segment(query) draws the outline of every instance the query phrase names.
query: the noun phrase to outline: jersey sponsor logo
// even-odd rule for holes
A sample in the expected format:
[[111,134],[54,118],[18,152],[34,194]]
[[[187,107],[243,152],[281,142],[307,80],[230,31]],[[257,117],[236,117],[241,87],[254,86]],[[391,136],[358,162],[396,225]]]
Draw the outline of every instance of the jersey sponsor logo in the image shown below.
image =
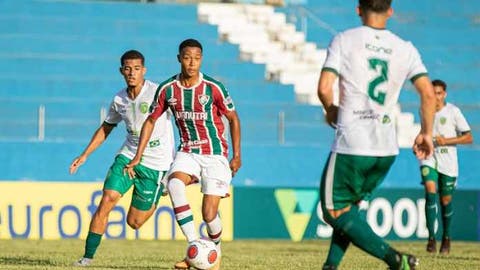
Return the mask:
[[388,54],[392,54],[393,50],[389,48],[386,48],[379,46],[374,45],[367,43],[366,42],[365,47],[366,49],[371,51],[383,53]]
[[177,99],[172,97],[173,98],[168,99],[167,104],[168,102],[169,106],[175,106],[177,103]]
[[198,98],[199,103],[203,106],[208,103],[208,102],[210,98],[208,95],[199,95]]
[[183,144],[186,146],[188,146],[193,147],[191,146],[196,146],[208,143],[208,140],[206,139],[201,139],[203,140],[198,140],[188,141]]
[[149,147],[156,147],[160,145],[160,140],[158,139],[154,140],[153,140],[149,142]]
[[177,119],[184,120],[206,120],[207,118],[207,113],[205,112],[191,112],[187,111],[181,112],[176,111],[175,114]]
[[353,113],[354,115],[358,115],[358,116],[360,120],[369,119],[376,120],[380,118],[380,116],[379,114],[374,112],[374,110],[354,110]]
[[142,114],[146,114],[147,113],[149,108],[149,104],[146,102],[142,102],[139,107],[140,111]]
[[439,148],[438,151],[438,153],[443,154],[448,154],[448,148]]
[[440,119],[440,123],[441,125],[445,125],[447,121],[446,117],[441,117]]

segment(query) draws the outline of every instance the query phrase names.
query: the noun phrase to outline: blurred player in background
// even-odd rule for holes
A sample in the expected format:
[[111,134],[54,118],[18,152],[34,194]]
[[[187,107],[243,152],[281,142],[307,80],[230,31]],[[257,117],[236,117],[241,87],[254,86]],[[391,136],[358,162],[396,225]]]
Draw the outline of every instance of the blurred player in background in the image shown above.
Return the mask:
[[[423,159],[433,154],[432,128],[435,109],[435,99],[432,85],[427,75],[427,71],[415,47],[386,29],[387,20],[392,16],[391,0],[359,0],[357,11],[364,25],[347,30],[335,36],[328,49],[328,54],[321,73],[318,85],[318,95],[326,111],[326,121],[335,128],[335,138],[330,155],[323,172],[320,190],[321,202],[324,218],[334,229],[328,256],[322,269],[337,269],[350,243],[352,243],[369,254],[384,261],[392,269],[414,269],[419,260],[411,255],[401,253],[391,247],[381,238],[375,234],[367,222],[359,216],[357,203],[374,190],[383,180],[399,152],[394,122],[393,109],[397,102],[401,88],[405,80],[410,79],[421,96],[422,128],[415,140],[414,150],[418,158]],[[333,84],[339,76],[340,97],[338,108],[333,102]]]
[[133,168],[135,175],[131,177],[123,172],[124,167],[135,155],[137,148],[142,125],[148,115],[150,105],[154,98],[158,85],[144,78],[146,71],[144,56],[139,51],[131,50],[124,53],[121,58],[120,72],[123,76],[127,86],[116,94],[112,102],[106,119],[94,134],[90,142],[81,155],[74,160],[70,167],[70,173],[74,174],[81,165],[87,160],[88,156],[104,142],[113,129],[121,120],[125,122],[127,134],[124,142],[107,174],[103,188],[103,194],[99,205],[91,221],[88,234],[86,239],[85,252],[82,258],[73,265],[78,266],[87,266],[91,264],[97,248],[106,229],[109,214],[119,200],[133,185],[134,187],[131,204],[127,217],[127,224],[134,229],[139,229],[153,213],[158,203],[160,197],[166,187],[165,183],[161,181],[165,176],[173,160],[174,150],[174,143],[173,128],[169,114],[163,114],[154,126],[151,139],[146,142],[146,148],[141,157],[141,161]]
[[431,158],[424,160],[420,160],[422,181],[424,185],[426,202],[425,207],[426,222],[429,235],[426,250],[431,253],[436,253],[436,243],[434,227],[437,213],[437,184],[440,195],[443,230],[442,242],[440,249],[440,254],[448,254],[450,251],[450,226],[453,213],[452,200],[452,195],[456,186],[456,179],[458,175],[457,144],[469,144],[473,143],[473,138],[470,127],[459,108],[452,104],[445,101],[447,95],[446,91],[447,87],[446,83],[440,80],[435,80],[432,82],[437,100],[436,105],[436,111],[433,129],[435,151]]
[[[168,177],[168,187],[177,222],[189,243],[199,238],[194,225],[192,212],[186,196],[186,186],[201,179],[201,190],[203,194],[202,207],[202,214],[203,220],[206,224],[207,232],[211,240],[216,243],[220,255],[220,243],[222,231],[222,225],[218,210],[221,198],[228,196],[229,188],[232,177],[241,166],[240,131],[240,122],[232,99],[223,84],[200,72],[203,55],[202,45],[195,39],[186,39],[179,46],[179,53],[177,57],[181,67],[181,72],[162,83],[152,106],[153,111],[143,125],[136,157],[125,167],[129,174],[133,174],[132,167],[138,164],[152,132],[153,127],[158,118],[169,108],[173,112],[180,135],[181,143]],[[221,116],[225,116],[229,123],[233,154],[229,163],[228,158],[228,145],[225,135],[225,127]],[[190,267],[186,259],[175,264],[175,269],[186,269]],[[219,261],[212,269],[220,269],[220,256]]]

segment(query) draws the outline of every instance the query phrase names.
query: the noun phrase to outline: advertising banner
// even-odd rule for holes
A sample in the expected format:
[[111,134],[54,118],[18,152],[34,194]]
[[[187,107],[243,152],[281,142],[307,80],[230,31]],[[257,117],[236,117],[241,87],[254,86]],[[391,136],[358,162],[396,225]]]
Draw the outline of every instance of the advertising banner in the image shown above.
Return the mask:
[[[102,183],[44,182],[0,182],[0,239],[22,238],[39,239],[86,238],[91,218],[97,207],[102,195]],[[138,230],[131,229],[126,223],[126,219],[131,199],[131,189],[120,201],[110,214],[106,232],[104,236],[108,238],[131,239],[185,239],[176,223],[169,197],[161,197],[158,207],[150,219]],[[194,217],[195,224],[201,236],[206,236],[206,229],[201,217],[201,204],[202,196],[199,185],[192,185],[187,188],[187,194]],[[233,236],[233,224],[232,197],[222,200],[220,207],[220,213],[222,217],[223,229],[222,237],[226,240],[231,240]]]
[[[317,189],[294,189],[241,187],[235,189],[234,216],[234,238],[273,238],[290,239],[294,241],[299,241],[303,239],[330,238],[333,229],[323,221]],[[420,189],[381,189],[372,196],[368,209],[362,213],[377,234],[390,240],[399,239],[409,240],[418,239],[425,239],[429,236],[426,227],[424,210],[425,204],[424,191]],[[480,240],[480,226],[479,221],[480,213],[480,192],[459,190],[454,193],[453,205],[454,209],[454,215],[451,231],[452,238],[459,240]],[[442,219],[437,217],[437,234],[441,235],[438,224]]]

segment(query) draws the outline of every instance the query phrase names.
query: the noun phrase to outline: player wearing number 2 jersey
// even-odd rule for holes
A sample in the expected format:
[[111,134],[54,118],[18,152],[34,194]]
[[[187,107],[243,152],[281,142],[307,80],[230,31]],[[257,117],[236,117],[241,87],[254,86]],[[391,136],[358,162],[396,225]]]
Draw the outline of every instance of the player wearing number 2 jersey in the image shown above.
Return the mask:
[[450,253],[450,226],[453,214],[453,208],[451,203],[452,197],[456,184],[456,179],[458,175],[457,144],[471,144],[473,141],[473,137],[470,131],[470,127],[459,108],[452,104],[445,102],[447,86],[446,83],[440,80],[435,80],[432,82],[437,100],[433,134],[435,142],[435,150],[434,154],[431,158],[424,160],[420,160],[422,181],[425,188],[425,209],[426,223],[429,235],[426,250],[431,253],[436,253],[436,245],[435,232],[434,228],[437,214],[437,185],[440,195],[440,204],[443,232],[440,250],[441,255]]
[[[201,179],[201,190],[203,194],[202,209],[202,216],[210,239],[216,243],[219,251],[222,231],[222,225],[218,210],[220,199],[228,195],[229,187],[232,177],[241,166],[240,143],[240,122],[235,109],[234,103],[223,85],[219,82],[201,73],[200,68],[203,56],[203,48],[197,40],[187,39],[180,44],[177,58],[181,65],[181,73],[172,77],[160,85],[157,96],[152,104],[152,113],[143,125],[137,154],[126,167],[126,171],[131,175],[133,166],[139,162],[139,158],[145,149],[146,143],[151,134],[154,123],[169,107],[173,112],[180,135],[181,143],[169,174],[168,188],[177,221],[188,242],[196,241],[199,237],[193,222],[193,216],[186,195],[185,186]],[[228,149],[222,117],[226,118],[229,123],[233,154],[228,163]],[[175,269],[186,269],[191,268],[185,259],[175,264]],[[212,269],[220,269],[220,256],[218,262]]]
[[[321,203],[324,219],[334,228],[328,256],[322,269],[336,269],[350,243],[387,263],[391,269],[413,269],[419,262],[414,256],[400,253],[391,247],[374,233],[366,221],[359,216],[357,204],[375,189],[384,178],[398,153],[398,148],[392,109],[397,102],[400,90],[405,80],[410,79],[417,89],[421,97],[422,128],[415,141],[414,149],[420,159],[428,156],[433,152],[432,127],[435,102],[432,87],[427,75],[427,71],[417,51],[412,44],[403,40],[385,28],[388,19],[393,13],[390,0],[359,0],[357,11],[363,22],[363,26],[347,30],[335,36],[328,49],[328,54],[319,79],[318,95],[326,111],[327,122],[335,128],[335,138],[329,158],[324,169],[320,189]],[[333,84],[339,76],[339,106],[333,105]]]

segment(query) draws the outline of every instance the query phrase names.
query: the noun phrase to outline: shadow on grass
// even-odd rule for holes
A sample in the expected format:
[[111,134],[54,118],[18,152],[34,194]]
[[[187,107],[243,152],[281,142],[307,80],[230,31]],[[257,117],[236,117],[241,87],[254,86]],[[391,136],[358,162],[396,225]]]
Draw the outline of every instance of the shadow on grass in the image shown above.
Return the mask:
[[29,265],[40,266],[38,265],[45,266],[49,265],[51,266],[56,265],[55,263],[48,259],[34,259],[22,256],[18,257],[0,257],[0,265]]

